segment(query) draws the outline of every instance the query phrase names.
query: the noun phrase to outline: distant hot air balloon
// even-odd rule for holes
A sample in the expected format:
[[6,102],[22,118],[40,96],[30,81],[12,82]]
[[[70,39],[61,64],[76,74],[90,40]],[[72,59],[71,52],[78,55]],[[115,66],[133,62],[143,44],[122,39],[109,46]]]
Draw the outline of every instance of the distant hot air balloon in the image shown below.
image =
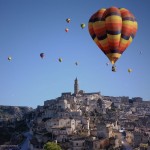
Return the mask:
[[142,51],[140,51],[140,54],[142,54]]
[[109,63],[109,62],[107,62],[106,64],[108,67]]
[[67,32],[70,30],[67,28],[64,30]]
[[89,20],[88,26],[89,32],[91,36],[94,41],[103,52],[108,58],[110,61],[113,66],[115,63],[121,56],[126,49],[131,43],[133,39],[135,36],[137,29],[138,26],[135,18],[132,13],[128,10],[124,8],[121,8],[111,7],[107,9],[103,8],[94,13]]
[[81,25],[82,30],[84,27],[85,29],[85,24],[83,22]]
[[68,23],[70,23],[71,19],[69,18],[67,18],[66,21]]
[[43,54],[45,53],[40,53],[40,57],[43,59],[45,55]]
[[131,73],[132,71],[132,69],[128,69],[128,72]]
[[58,62],[62,62],[62,58],[57,59],[60,61]]
[[12,57],[10,56],[9,55],[8,60],[11,61]]
[[78,62],[75,62],[76,67],[78,64]]

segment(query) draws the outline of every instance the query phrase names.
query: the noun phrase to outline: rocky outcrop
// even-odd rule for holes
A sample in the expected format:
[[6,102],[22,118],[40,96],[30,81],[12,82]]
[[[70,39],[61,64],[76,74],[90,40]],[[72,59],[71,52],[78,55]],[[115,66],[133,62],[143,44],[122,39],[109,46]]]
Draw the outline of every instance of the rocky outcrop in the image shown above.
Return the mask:
[[10,120],[8,119],[14,119],[21,118],[26,114],[34,110],[32,109],[34,108],[28,107],[14,106],[6,106],[0,105],[0,118],[1,120],[6,119]]

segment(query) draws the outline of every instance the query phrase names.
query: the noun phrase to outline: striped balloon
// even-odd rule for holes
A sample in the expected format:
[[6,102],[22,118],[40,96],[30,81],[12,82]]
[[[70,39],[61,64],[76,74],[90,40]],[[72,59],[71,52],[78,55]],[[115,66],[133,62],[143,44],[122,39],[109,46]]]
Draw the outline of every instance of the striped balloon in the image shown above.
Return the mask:
[[91,17],[89,21],[88,26],[89,32],[92,38],[98,46],[104,53],[109,59],[112,64],[113,64],[119,59],[122,54],[130,44],[132,41],[135,35],[137,30],[137,26],[138,26],[134,16],[133,15],[130,11],[124,8],[121,8],[111,7],[107,9],[103,8],[99,10],[94,14]]

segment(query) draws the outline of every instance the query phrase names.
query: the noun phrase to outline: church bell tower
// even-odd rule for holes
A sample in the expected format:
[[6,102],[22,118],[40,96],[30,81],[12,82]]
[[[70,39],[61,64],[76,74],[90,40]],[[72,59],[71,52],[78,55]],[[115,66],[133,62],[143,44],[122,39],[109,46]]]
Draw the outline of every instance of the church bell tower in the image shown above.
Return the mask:
[[74,84],[74,94],[78,94],[79,90],[78,79],[76,77]]

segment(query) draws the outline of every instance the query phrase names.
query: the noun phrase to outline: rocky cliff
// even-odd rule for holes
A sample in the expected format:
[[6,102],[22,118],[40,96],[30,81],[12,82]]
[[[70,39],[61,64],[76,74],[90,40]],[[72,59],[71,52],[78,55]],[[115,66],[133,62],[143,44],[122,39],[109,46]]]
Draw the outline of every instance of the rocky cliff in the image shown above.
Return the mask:
[[17,118],[15,119],[20,118],[21,118],[26,114],[32,111],[34,109],[30,107],[15,106],[6,106],[0,105],[0,119],[12,119]]

